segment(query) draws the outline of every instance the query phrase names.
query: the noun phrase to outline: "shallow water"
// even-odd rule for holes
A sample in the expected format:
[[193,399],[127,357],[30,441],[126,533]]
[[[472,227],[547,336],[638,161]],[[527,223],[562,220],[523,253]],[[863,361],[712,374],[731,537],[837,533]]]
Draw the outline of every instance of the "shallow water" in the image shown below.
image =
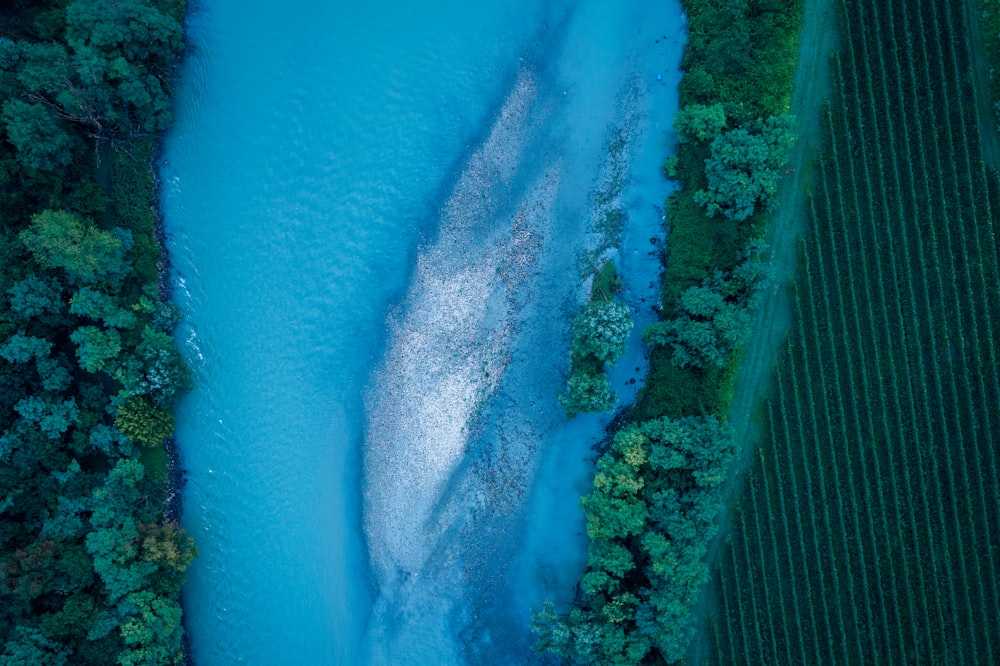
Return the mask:
[[[274,3],[204,0],[192,3],[176,126],[168,138],[161,168],[167,233],[175,274],[175,299],[187,315],[179,333],[199,384],[178,410],[178,438],[188,475],[183,519],[201,549],[183,596],[193,656],[198,664],[383,664],[522,663],[530,659],[529,609],[547,597],[568,602],[585,556],[582,513],[577,508],[607,416],[562,420],[555,396],[566,379],[568,324],[581,301],[581,256],[594,245],[595,193],[612,189],[628,220],[621,248],[608,253],[623,269],[626,299],[647,322],[656,291],[656,238],[669,185],[657,171],[669,145],[683,27],[677,3],[515,1],[482,6],[438,0],[429,8],[384,0],[349,8],[310,0]],[[637,328],[627,354],[611,374],[622,399],[631,399],[644,366]]]

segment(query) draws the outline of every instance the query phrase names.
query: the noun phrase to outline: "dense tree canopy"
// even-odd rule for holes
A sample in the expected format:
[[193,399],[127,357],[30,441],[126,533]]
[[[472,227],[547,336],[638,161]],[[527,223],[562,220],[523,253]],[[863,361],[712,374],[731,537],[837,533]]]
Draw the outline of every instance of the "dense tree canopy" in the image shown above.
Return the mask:
[[73,136],[54,114],[45,105],[38,103],[30,103],[17,99],[10,99],[2,104],[3,121],[9,139],[17,151],[17,161],[28,168],[51,171],[66,167],[72,159]]
[[28,228],[20,232],[19,237],[25,248],[31,252],[40,266],[50,269],[54,268],[63,269],[69,282],[119,281],[131,269],[125,260],[125,255],[132,245],[131,236],[127,230],[117,229],[110,232],[97,228],[92,221],[84,220],[69,212],[47,210],[32,217],[32,223]]
[[[29,137],[45,126],[57,130],[48,144],[62,144],[69,140],[64,122],[79,125],[90,138],[111,141],[125,140],[163,130],[170,121],[170,90],[172,62],[181,45],[182,34],[179,22],[145,0],[75,0],[65,11],[65,42],[21,42],[3,49],[10,67],[16,68],[21,103],[5,103],[4,116],[8,135],[15,146],[21,147],[15,137]],[[47,146],[43,154],[54,155]],[[35,164],[38,158],[29,156]]]
[[536,649],[567,657],[580,664],[623,665],[641,664],[654,651],[669,663],[682,659],[689,635],[688,612],[708,574],[703,558],[722,504],[719,487],[735,452],[732,439],[726,427],[713,417],[676,419],[664,418],[626,427],[615,435],[612,447],[598,462],[592,493],[580,501],[587,514],[587,531],[590,541],[587,572],[582,579],[583,605],[564,616],[556,613],[554,605],[546,604],[534,618],[533,627],[539,637]]
[[78,0],[6,3],[0,29],[0,471],[0,664],[176,664],[183,659],[179,597],[184,570],[195,554],[192,540],[165,517],[166,477],[162,456],[144,455],[173,435],[172,403],[188,383],[187,371],[170,335],[177,321],[176,310],[159,302],[155,268],[160,254],[148,218],[153,202],[149,176],[152,141],[137,138],[163,129],[168,122],[172,63],[180,47],[182,3],[147,0]]
[[573,353],[581,357],[591,356],[602,362],[613,362],[624,352],[625,342],[632,327],[631,313],[626,305],[616,300],[593,300],[585,306],[583,312],[574,322],[572,347]]
[[613,409],[616,397],[607,375],[603,372],[591,372],[580,371],[571,373],[567,383],[567,391],[558,396],[559,401],[564,410],[567,417],[571,418],[581,413],[600,412],[606,412]]

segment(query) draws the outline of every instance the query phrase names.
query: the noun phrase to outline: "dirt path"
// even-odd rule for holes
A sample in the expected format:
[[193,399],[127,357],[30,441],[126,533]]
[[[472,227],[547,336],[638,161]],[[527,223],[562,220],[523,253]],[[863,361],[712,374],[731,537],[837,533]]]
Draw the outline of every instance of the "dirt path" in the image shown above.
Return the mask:
[[[972,74],[974,78],[974,96],[976,108],[977,121],[984,159],[987,165],[996,169],[1000,164],[1000,135],[997,131],[997,117],[994,105],[990,72],[991,68],[980,27],[978,0],[965,0],[964,10],[972,54]],[[995,43],[992,48],[998,48]]]
[[740,442],[750,442],[753,434],[752,414],[770,382],[776,356],[789,325],[789,286],[795,270],[798,240],[805,225],[808,180],[811,160],[816,154],[822,139],[822,104],[830,92],[829,57],[835,46],[836,4],[831,0],[806,0],[798,64],[794,79],[791,112],[796,116],[799,139],[792,152],[782,186],[780,205],[772,212],[769,239],[771,251],[771,274],[764,288],[751,339],[744,352],[744,359],[738,374],[734,400],[730,410],[730,421]]
[[[800,32],[798,62],[793,84],[791,111],[796,116],[799,139],[790,156],[787,173],[781,186],[781,204],[771,213],[771,227],[768,235],[771,251],[771,274],[764,287],[751,338],[744,352],[744,358],[737,376],[734,399],[729,412],[729,419],[740,447],[740,458],[726,493],[726,505],[731,507],[743,488],[743,472],[755,458],[758,430],[754,415],[771,381],[776,360],[790,323],[789,293],[797,259],[797,245],[806,221],[807,187],[811,162],[822,142],[822,105],[830,93],[829,58],[836,45],[836,3],[832,0],[805,0],[803,24]],[[716,593],[709,584],[693,613],[697,618],[709,617]],[[701,663],[708,657],[710,648],[706,641],[695,639],[689,651],[689,663]],[[708,555],[709,562],[714,562],[728,531],[728,518],[724,520]]]

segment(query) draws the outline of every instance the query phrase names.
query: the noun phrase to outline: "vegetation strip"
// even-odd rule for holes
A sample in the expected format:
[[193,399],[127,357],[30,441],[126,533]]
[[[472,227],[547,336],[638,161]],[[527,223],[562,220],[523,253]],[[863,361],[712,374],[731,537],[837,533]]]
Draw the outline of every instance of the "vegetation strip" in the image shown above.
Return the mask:
[[[709,549],[724,502],[737,445],[724,421],[733,399],[734,381],[767,272],[767,213],[773,208],[789,150],[794,142],[793,119],[787,115],[796,56],[801,4],[798,0],[731,0],[721,3],[692,0],[686,3],[690,32],[681,87],[682,107],[674,124],[681,144],[677,155],[664,165],[665,172],[681,181],[683,189],[668,201],[669,239],[662,298],[665,318],[643,332],[651,351],[650,371],[639,399],[598,464],[593,493],[582,500],[591,544],[580,596],[568,609],[549,603],[536,614],[532,625],[539,636],[536,648],[584,663],[635,664],[658,659],[670,663],[682,661],[693,633],[692,613],[708,575]],[[574,392],[571,378],[570,392],[561,399],[568,415],[607,405],[598,386]],[[599,377],[598,354],[587,353],[587,337],[574,335],[574,376]],[[761,607],[755,594],[738,611],[759,624]],[[753,572],[756,560],[744,554],[749,575],[769,576],[767,571]],[[774,627],[769,629],[771,652],[779,643]],[[794,633],[785,625],[780,632],[786,641]]]
[[152,167],[157,137],[169,125],[173,68],[182,47],[183,0],[74,0],[63,2],[21,2],[4,9],[0,41],[0,404],[0,662],[14,664],[175,664],[183,661],[180,590],[195,547],[168,512],[168,455],[164,448],[173,435],[172,405],[188,383],[188,373],[170,335],[180,315],[164,298],[161,270],[164,262],[156,237],[155,190]]

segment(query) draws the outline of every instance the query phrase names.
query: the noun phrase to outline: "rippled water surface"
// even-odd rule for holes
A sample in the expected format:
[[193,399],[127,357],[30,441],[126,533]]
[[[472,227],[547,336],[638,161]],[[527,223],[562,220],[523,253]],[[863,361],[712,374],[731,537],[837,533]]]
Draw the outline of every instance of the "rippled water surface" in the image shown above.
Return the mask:
[[[624,211],[627,221],[622,247],[608,253],[624,271],[625,297],[641,322],[652,317],[662,202],[670,186],[658,173],[669,146],[683,27],[676,1],[623,0],[467,2],[327,1],[189,0],[189,54],[182,72],[175,128],[167,139],[161,170],[166,227],[174,269],[175,299],[187,315],[179,333],[198,382],[179,410],[178,439],[188,473],[183,520],[200,547],[183,597],[193,656],[197,664],[502,664],[530,662],[529,610],[546,597],[569,602],[586,553],[578,496],[587,490],[592,445],[600,438],[606,416],[563,420],[554,396],[566,380],[568,325],[581,300],[581,258],[598,243],[593,220],[607,206]],[[645,367],[637,333],[612,377],[622,399],[630,399]]]

